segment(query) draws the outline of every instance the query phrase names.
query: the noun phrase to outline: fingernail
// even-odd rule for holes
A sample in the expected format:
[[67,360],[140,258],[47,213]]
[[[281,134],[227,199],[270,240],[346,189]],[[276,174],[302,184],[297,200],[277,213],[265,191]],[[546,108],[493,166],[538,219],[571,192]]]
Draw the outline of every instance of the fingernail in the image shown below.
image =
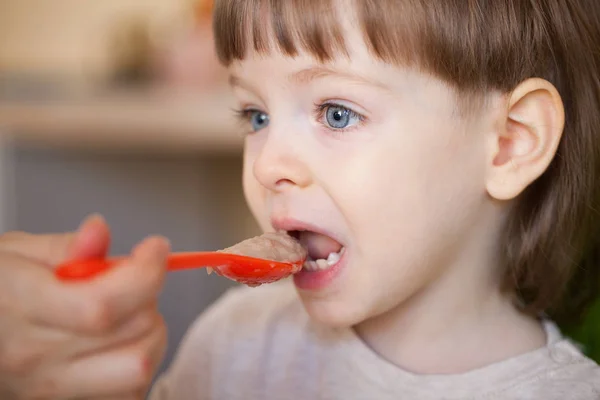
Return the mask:
[[170,251],[171,245],[171,243],[169,239],[165,237],[161,236],[157,237],[160,239],[164,246],[166,252]]
[[67,250],[66,254],[67,258],[73,257],[80,242],[85,239],[85,232],[91,222],[95,221],[98,222],[103,222],[104,218],[98,213],[93,213],[84,218],[80,224],[75,232],[69,232],[70,239]]
[[143,258],[152,259],[157,258],[166,259],[170,250],[170,241],[162,236],[156,236],[145,240],[142,247],[148,248],[143,250],[141,256]]
[[97,213],[93,213],[84,218],[84,219],[80,224],[77,231],[81,231],[85,226],[94,221],[95,222],[104,222],[104,218],[101,214]]
[[156,244],[154,248],[155,254],[155,255],[159,256],[164,257],[169,253],[171,244],[169,240],[168,239],[161,236],[157,236],[152,239],[156,241]]

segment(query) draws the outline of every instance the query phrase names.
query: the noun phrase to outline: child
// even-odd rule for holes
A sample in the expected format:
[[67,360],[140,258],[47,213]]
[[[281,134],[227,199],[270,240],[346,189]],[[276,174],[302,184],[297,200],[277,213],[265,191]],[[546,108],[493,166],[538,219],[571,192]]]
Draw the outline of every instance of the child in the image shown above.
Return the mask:
[[598,274],[598,248],[600,168],[600,3],[593,1],[547,2],[487,1],[444,2],[387,0],[345,2],[329,0],[295,1],[221,0],[214,5],[217,52],[229,70],[241,117],[248,130],[245,152],[244,188],[250,207],[264,230],[287,230],[307,246],[313,261],[290,282],[254,289],[236,289],[217,302],[190,330],[171,369],[154,388],[153,399],[600,399],[600,368],[563,337],[544,312],[554,310],[571,277],[577,273]]
[[[250,208],[265,230],[283,230],[298,238],[309,250],[311,260],[291,281],[250,289],[234,289],[212,306],[190,329],[171,368],[156,384],[149,397],[154,400],[231,399],[587,399],[600,399],[600,368],[562,335],[551,318],[572,314],[562,299],[577,299],[579,311],[595,293],[583,293],[578,285],[597,281],[600,264],[600,134],[600,4],[595,0],[550,1],[462,1],[392,0],[364,1],[311,0],[299,1],[221,0],[215,3],[215,32],[219,58],[228,67],[241,118],[248,130],[245,151],[244,188]],[[125,368],[130,358],[99,357],[81,369],[69,368],[72,379],[25,381],[51,383],[32,393],[68,393],[71,397],[88,398],[116,393],[136,399]],[[129,286],[135,267],[116,271],[89,289],[98,297],[111,281],[111,308],[126,309],[108,321],[122,320],[152,300],[168,246],[157,238],[135,252],[131,265],[150,264],[155,273],[133,289],[134,299],[114,294]],[[42,313],[43,303],[36,299],[26,310],[45,322],[58,320],[58,313]],[[12,365],[12,376],[44,376],[23,361]],[[54,290],[66,299],[82,298],[89,292],[68,287]],[[78,256],[104,253],[101,245],[83,246],[79,240]],[[84,340],[97,353],[120,342],[115,339],[101,346]],[[65,329],[74,327],[78,312],[61,320]],[[96,332],[115,332],[112,324],[97,326]],[[47,356],[41,371],[50,370],[54,359]],[[34,254],[33,246],[20,245],[22,254]],[[88,236],[105,228],[84,226]],[[1,282],[14,282],[4,267]],[[159,332],[145,342],[159,343]],[[0,267],[9,265],[10,258],[1,258]],[[57,300],[47,308],[59,309]]]

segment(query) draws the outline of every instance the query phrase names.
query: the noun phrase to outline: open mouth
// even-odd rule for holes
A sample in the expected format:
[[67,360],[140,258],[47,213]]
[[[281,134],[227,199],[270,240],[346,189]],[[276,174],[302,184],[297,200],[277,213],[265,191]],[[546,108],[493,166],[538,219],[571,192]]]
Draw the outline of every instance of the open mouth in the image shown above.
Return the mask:
[[295,230],[286,232],[297,240],[308,250],[308,256],[303,266],[305,270],[313,272],[326,270],[336,265],[340,260],[345,251],[345,246],[329,236],[316,232],[305,230]]

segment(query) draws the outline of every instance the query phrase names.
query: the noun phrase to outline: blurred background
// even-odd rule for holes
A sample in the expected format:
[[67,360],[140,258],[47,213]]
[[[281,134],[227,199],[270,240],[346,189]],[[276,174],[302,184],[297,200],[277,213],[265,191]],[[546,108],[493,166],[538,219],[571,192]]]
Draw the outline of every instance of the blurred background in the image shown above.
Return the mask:
[[[210,15],[212,0],[0,0],[0,231],[17,229],[38,233],[72,230],[88,213],[101,212],[113,228],[113,254],[125,254],[138,241],[150,234],[162,234],[170,238],[176,251],[211,250],[227,246],[259,232],[244,202],[240,181],[242,140],[230,111],[232,104],[226,85],[224,74],[213,53]],[[189,271],[169,275],[160,303],[170,329],[169,350],[161,371],[169,364],[179,341],[193,319],[232,284],[225,280],[199,272]],[[565,327],[571,335],[584,345],[586,352],[600,361],[600,302],[582,325]]]
[[[148,234],[161,234],[170,238],[175,251],[212,250],[225,247],[259,232],[244,202],[241,186],[241,162],[242,138],[233,120],[230,99],[223,72],[214,57],[210,21],[211,1],[197,0],[0,0],[0,231],[17,229],[38,233],[73,230],[88,213],[99,212],[106,217],[114,232],[112,254],[124,254]],[[168,365],[183,334],[195,317],[232,284],[227,280],[198,271],[169,274],[160,304],[170,329],[169,352],[163,366]]]

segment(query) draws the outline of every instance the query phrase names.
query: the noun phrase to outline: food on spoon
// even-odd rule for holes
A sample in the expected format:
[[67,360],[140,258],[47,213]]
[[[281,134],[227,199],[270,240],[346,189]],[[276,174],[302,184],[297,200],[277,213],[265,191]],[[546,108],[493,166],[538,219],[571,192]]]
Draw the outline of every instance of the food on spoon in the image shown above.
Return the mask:
[[247,266],[244,268],[239,268],[234,264],[225,265],[214,268],[207,268],[209,275],[213,270],[218,274],[238,282],[254,287],[266,283],[271,283],[288,277],[300,271],[307,256],[307,250],[302,246],[298,240],[285,233],[267,233],[241,242],[235,245],[217,252],[244,256],[264,260],[274,261],[278,263],[285,263],[285,271],[280,264],[273,263],[268,270],[254,270],[252,276],[247,275]]
[[298,240],[285,233],[266,233],[260,236],[245,240],[235,245],[219,251],[218,252],[241,255],[275,261],[279,262],[292,263],[305,259],[307,255],[307,250],[302,246]]

